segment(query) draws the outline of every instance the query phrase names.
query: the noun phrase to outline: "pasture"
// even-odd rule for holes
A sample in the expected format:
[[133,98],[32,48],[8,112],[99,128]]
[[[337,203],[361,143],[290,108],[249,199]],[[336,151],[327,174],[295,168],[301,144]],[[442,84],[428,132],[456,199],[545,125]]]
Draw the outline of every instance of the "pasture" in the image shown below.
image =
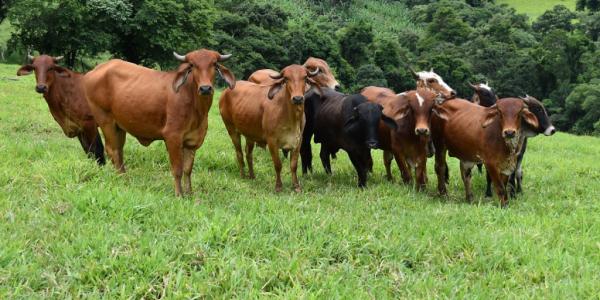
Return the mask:
[[255,150],[256,180],[240,179],[232,146],[219,115],[216,95],[209,117],[209,130],[204,146],[198,151],[193,176],[194,195],[181,199],[175,197],[164,143],[156,142],[146,149],[129,135],[125,150],[126,175],[118,175],[112,166],[99,167],[84,155],[76,139],[67,139],[51,117],[42,96],[34,92],[34,76],[15,78],[16,65],[0,65],[0,299],[33,298],[243,298],[273,296],[284,298],[581,298],[597,297],[600,274],[600,139],[559,133],[551,137],[540,136],[530,141],[524,164],[524,194],[510,202],[509,209],[499,209],[497,199],[483,198],[485,177],[474,175],[475,204],[466,203],[456,160],[451,159],[449,197],[436,197],[433,161],[429,160],[429,185],[423,194],[399,183],[399,171],[394,169],[395,183],[386,182],[380,151],[374,151],[374,170],[364,191],[356,187],[355,173],[345,153],[332,162],[333,177],[326,176],[316,155],[314,161],[315,174],[300,177],[304,192],[297,194],[291,188],[287,159],[283,165],[284,193],[274,194],[274,173],[268,151]]
[[575,11],[576,1],[574,0],[540,0],[534,1],[512,0],[498,0],[497,3],[500,4],[506,4],[516,9],[518,13],[523,13],[528,15],[531,21],[534,21],[547,10],[551,10],[554,6],[559,5],[563,5],[570,9],[571,11]]

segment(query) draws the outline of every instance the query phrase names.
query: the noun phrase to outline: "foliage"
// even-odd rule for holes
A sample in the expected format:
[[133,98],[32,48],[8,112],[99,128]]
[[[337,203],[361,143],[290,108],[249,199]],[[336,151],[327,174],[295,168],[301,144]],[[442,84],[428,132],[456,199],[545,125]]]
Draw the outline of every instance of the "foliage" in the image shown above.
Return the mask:
[[548,10],[543,14],[533,23],[532,28],[536,33],[543,34],[555,29],[560,29],[569,32],[573,30],[573,21],[576,17],[576,14],[571,11],[563,5],[556,5],[552,10]]
[[600,136],[600,79],[594,79],[589,83],[581,84],[574,88],[571,94],[566,98],[565,105],[565,112],[559,116],[564,116],[569,120],[576,120],[570,129],[573,132],[579,134],[594,134]]

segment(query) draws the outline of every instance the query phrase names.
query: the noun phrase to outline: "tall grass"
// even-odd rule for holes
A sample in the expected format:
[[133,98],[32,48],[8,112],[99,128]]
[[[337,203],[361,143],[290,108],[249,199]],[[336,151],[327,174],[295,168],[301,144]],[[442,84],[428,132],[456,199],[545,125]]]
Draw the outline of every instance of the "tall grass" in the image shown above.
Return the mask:
[[511,202],[509,209],[499,209],[497,200],[483,197],[484,176],[474,177],[475,204],[466,204],[456,161],[451,159],[450,195],[444,199],[436,196],[431,164],[427,190],[421,194],[409,186],[385,181],[380,152],[374,152],[375,169],[365,190],[358,190],[353,169],[345,153],[333,162],[333,176],[326,176],[317,161],[314,174],[301,177],[302,194],[292,192],[288,168],[284,168],[284,192],[275,195],[272,165],[268,152],[257,149],[255,156],[257,179],[252,181],[239,178],[233,148],[220,118],[215,100],[209,118],[209,129],[205,144],[198,152],[193,175],[194,195],[183,199],[175,198],[164,144],[158,141],[146,148],[129,135],[125,150],[126,174],[118,175],[110,165],[99,167],[85,157],[75,140],[64,137],[40,95],[35,93],[33,75],[13,80],[18,65],[0,65],[0,299],[62,298],[244,298],[273,296],[288,298],[597,298],[600,263],[600,139],[562,134],[532,139],[525,160],[524,194]]

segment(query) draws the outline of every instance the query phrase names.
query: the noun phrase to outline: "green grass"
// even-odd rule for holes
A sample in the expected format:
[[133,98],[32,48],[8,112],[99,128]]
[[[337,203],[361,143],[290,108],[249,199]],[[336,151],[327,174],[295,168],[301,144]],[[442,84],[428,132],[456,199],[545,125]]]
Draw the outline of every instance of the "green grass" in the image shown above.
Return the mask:
[[570,10],[575,11],[576,0],[535,0],[531,1],[521,0],[497,0],[496,3],[501,4],[507,4],[510,6],[515,8],[519,13],[523,13],[528,15],[532,21],[536,19],[546,11],[551,9],[557,5],[563,5],[570,9]]
[[552,137],[539,137],[531,140],[525,162],[525,193],[504,210],[498,208],[498,201],[483,198],[484,177],[475,175],[476,204],[465,203],[456,161],[451,159],[450,197],[436,197],[431,161],[429,168],[430,181],[425,194],[384,179],[380,152],[375,153],[375,170],[365,191],[358,190],[348,157],[343,153],[333,162],[334,176],[326,177],[317,159],[315,174],[301,178],[304,190],[301,194],[292,193],[288,169],[284,169],[285,192],[275,195],[272,165],[267,151],[256,150],[257,180],[240,180],[231,144],[218,114],[217,103],[212,103],[207,140],[198,153],[193,175],[194,196],[182,199],[175,198],[165,148],[161,141],[145,148],[129,136],[124,155],[129,172],[119,176],[110,165],[98,167],[83,155],[76,140],[66,138],[52,119],[42,97],[34,92],[34,76],[11,80],[18,66],[0,64],[0,299],[62,298],[183,298],[200,297],[221,298],[274,296],[284,298],[549,298],[597,298],[600,279],[600,139],[559,133]]

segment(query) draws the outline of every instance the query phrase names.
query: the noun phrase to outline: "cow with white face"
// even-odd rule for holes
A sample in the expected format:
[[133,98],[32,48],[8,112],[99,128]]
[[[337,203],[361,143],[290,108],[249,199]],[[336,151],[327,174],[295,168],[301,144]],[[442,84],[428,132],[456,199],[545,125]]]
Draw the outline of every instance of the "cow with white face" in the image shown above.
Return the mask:
[[445,100],[452,99],[456,97],[456,91],[449,86],[449,85],[445,83],[441,76],[440,76],[433,71],[431,68],[430,71],[424,71],[416,72],[411,69],[411,72],[416,81],[417,88],[427,89],[442,96]]

